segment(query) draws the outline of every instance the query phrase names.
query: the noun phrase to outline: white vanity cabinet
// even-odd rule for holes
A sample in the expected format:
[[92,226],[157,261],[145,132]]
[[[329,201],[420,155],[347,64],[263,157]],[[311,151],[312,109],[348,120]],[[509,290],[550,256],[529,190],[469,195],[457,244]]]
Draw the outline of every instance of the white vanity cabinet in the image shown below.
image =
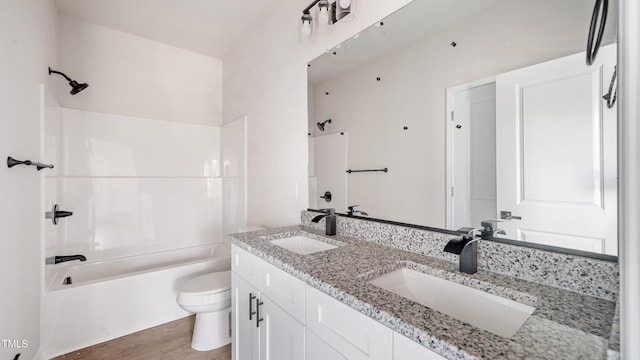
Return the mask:
[[305,286],[303,282],[233,245],[232,250],[232,311],[233,323],[232,356],[234,360],[260,360],[267,359],[290,360],[304,360],[304,308]]
[[234,245],[232,249],[232,307],[233,325],[232,356],[233,360],[440,360],[444,358],[311,286]]

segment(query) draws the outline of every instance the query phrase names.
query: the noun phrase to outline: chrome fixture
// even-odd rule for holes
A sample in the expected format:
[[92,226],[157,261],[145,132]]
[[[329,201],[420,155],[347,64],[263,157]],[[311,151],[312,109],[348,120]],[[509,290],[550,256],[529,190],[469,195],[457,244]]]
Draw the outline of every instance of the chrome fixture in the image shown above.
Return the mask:
[[58,71],[53,70],[49,67],[48,69],[49,75],[54,74],[52,73],[58,74],[64,77],[68,82],[72,89],[70,92],[71,95],[74,95],[85,89],[90,85],[86,83],[78,83],[77,81],[73,80],[63,73]]
[[320,131],[324,131],[325,130],[325,126],[328,122],[329,124],[331,123],[331,119],[328,119],[322,122],[318,122],[317,125],[317,126]]
[[347,215],[350,216],[368,216],[368,213],[361,211],[357,209],[360,205],[350,205],[352,206],[348,206],[348,210]]
[[56,264],[69,261],[77,260],[82,261],[86,261],[86,257],[82,255],[68,255],[64,256],[56,256],[47,258],[46,257],[45,264]]
[[497,220],[485,220],[480,222],[482,227],[481,232],[481,238],[483,239],[487,239],[491,237],[493,237],[498,234],[506,235],[505,231],[497,228],[497,224],[503,221]]
[[332,25],[339,21],[348,21],[354,18],[353,0],[338,0],[332,3],[327,0],[313,0],[310,5],[305,8],[302,13],[300,28],[300,36],[301,42],[311,40],[314,34],[313,19],[311,12],[313,8],[317,6],[317,27],[316,32],[320,35],[325,35],[331,32]]
[[70,216],[74,215],[72,214],[74,213],[69,211],[59,210],[58,204],[55,204],[52,209],[51,211],[45,213],[45,218],[48,219],[52,219],[53,224],[56,225],[58,224],[58,219]]
[[336,234],[336,220],[337,216],[336,216],[334,208],[329,208],[327,209],[321,209],[320,211],[325,213],[315,217],[311,220],[313,223],[317,223],[324,218],[325,220],[326,235],[332,236]]
[[449,241],[443,251],[459,255],[459,270],[464,273],[473,274],[477,272],[477,242],[480,238],[474,240],[475,229],[470,227],[464,227],[455,231],[463,236],[459,239],[454,239]]

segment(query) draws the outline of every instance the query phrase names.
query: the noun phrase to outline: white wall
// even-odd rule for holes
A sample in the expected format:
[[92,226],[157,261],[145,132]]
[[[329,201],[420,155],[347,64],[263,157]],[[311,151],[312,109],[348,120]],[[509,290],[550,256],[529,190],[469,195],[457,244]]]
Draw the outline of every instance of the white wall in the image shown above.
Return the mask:
[[[581,27],[580,13],[587,23],[593,5],[584,5],[580,9],[565,5],[557,7],[555,12],[547,13],[547,8],[539,6],[523,11],[524,7],[532,3],[527,0],[506,2],[451,25],[408,45],[402,47],[358,67],[314,86],[313,116],[309,120],[309,129],[315,135],[320,135],[314,123],[332,118],[331,131],[349,131],[349,144],[348,167],[361,169],[389,167],[389,173],[351,174],[348,178],[348,202],[362,205],[362,209],[374,217],[445,228],[445,88],[480,79],[529,65],[583,51],[585,34]],[[543,28],[534,19],[545,18],[546,24]],[[451,41],[459,43],[456,47],[449,46]],[[559,28],[568,29],[562,33],[555,32]],[[574,22],[569,25],[567,18]]]
[[57,202],[62,210],[73,211],[73,216],[59,220],[59,224],[45,223],[45,256],[83,254],[89,261],[192,246],[223,241],[222,202],[222,181],[220,173],[220,128],[206,125],[190,124],[61,108],[48,108],[45,129],[45,161],[59,165],[46,175],[45,205],[48,210]]
[[279,3],[277,16],[265,16],[263,22],[255,24],[255,29],[237,48],[224,58],[224,122],[230,121],[244,115],[248,115],[248,223],[276,226],[297,224],[300,220],[300,210],[307,207],[308,196],[307,97],[307,63],[325,50],[334,46],[409,2],[409,0],[378,0],[360,1],[357,14],[353,22],[338,24],[331,35],[317,41],[312,45],[302,45],[298,43],[299,20],[303,9],[308,5],[308,1],[286,0]]
[[[16,341],[28,347],[18,348],[0,343],[0,359],[13,359],[17,353],[21,353],[21,359],[30,359],[36,357],[40,344],[40,311],[43,263],[41,237],[42,217],[40,201],[43,172],[39,173],[32,167],[20,166],[9,169],[3,164],[0,168],[0,237],[2,244],[2,260],[0,264],[0,339]],[[9,155],[19,159],[41,160],[40,136],[41,132],[41,97],[39,83],[48,84],[47,66],[55,64],[55,34],[56,12],[54,2],[37,0],[3,1],[0,5],[0,93],[0,154],[3,160]]]
[[55,80],[62,107],[95,111],[107,113],[218,126],[222,124],[222,62],[217,59],[129,34],[61,15],[58,24],[59,62],[58,69],[79,82],[89,83],[89,88],[74,96],[69,96],[70,88],[62,77]]

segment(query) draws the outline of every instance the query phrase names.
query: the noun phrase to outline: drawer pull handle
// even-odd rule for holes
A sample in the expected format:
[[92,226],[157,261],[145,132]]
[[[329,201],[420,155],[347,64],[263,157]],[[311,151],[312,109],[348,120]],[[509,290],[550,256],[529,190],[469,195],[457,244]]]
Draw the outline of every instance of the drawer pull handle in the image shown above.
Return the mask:
[[252,320],[252,316],[255,315],[256,315],[256,313],[252,308],[252,301],[258,297],[252,295],[254,294],[250,293],[249,293],[249,320]]
[[264,318],[260,318],[260,306],[264,304],[264,303],[256,298],[256,308],[257,312],[256,317],[256,327],[259,327],[261,322],[265,319]]

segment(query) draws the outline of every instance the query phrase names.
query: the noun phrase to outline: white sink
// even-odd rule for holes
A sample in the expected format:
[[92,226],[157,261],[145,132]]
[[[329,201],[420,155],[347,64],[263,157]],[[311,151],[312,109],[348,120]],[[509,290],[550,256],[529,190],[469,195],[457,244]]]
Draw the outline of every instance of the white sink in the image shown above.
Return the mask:
[[337,248],[337,246],[304,236],[293,236],[289,237],[280,239],[272,240],[270,242],[276,245],[298,254],[305,255],[332,249]]
[[534,307],[482,291],[407,268],[402,268],[368,281],[373,285],[389,291],[462,321],[500,336],[508,338],[515,334],[534,311]]

